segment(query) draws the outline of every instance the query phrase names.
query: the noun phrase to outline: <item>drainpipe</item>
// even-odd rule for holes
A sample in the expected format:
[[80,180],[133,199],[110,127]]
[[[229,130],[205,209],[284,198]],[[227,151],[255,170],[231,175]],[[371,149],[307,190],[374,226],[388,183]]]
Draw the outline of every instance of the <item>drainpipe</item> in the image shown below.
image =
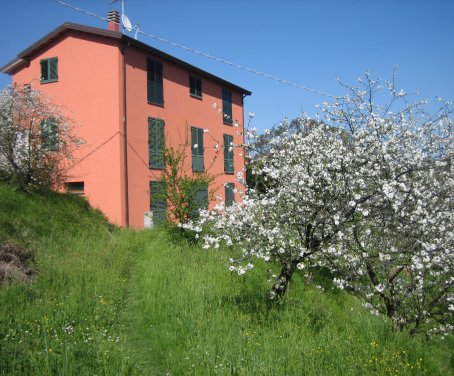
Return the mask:
[[247,151],[245,146],[246,144],[246,129],[245,122],[244,103],[244,99],[246,98],[247,94],[243,94],[242,97],[242,111],[243,129],[243,146],[244,144],[243,151],[243,158],[244,166],[246,163],[246,157]]
[[129,198],[128,159],[128,150],[127,127],[127,111],[126,88],[126,72],[125,51],[130,45],[129,41],[123,48],[119,48],[122,56],[123,93],[122,91],[123,107],[123,125],[124,157],[124,175],[125,187],[124,196],[125,208],[124,206],[125,214],[125,226],[129,228]]

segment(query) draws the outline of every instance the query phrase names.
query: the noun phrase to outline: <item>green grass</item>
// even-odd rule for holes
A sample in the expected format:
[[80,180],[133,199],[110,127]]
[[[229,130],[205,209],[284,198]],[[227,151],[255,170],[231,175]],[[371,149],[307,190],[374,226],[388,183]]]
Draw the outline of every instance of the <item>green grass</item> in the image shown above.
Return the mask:
[[55,194],[44,196],[25,195],[0,186],[0,241],[11,241],[34,250],[36,263],[39,272],[37,280],[28,285],[16,283],[0,288],[0,375],[55,375],[132,374],[134,368],[125,352],[118,315],[123,308],[131,263],[138,246],[142,247],[141,239],[132,232],[121,232],[106,222],[99,212],[94,211],[79,197]]
[[[228,273],[228,254],[223,251],[204,251],[183,241],[173,243],[165,231],[144,231],[120,230],[107,223],[99,212],[94,211],[81,198],[65,195],[31,196],[0,186],[0,241],[13,241],[19,245],[34,249],[38,278],[29,285],[14,283],[0,288],[0,375],[338,375],[454,375],[453,337],[429,339],[393,332],[382,318],[369,315],[355,298],[344,292],[331,289],[325,276],[318,276],[307,286],[300,275],[295,278],[282,304],[268,306],[265,296],[271,284],[265,280],[265,267],[259,266],[244,278]],[[315,286],[323,285],[325,292]]]
[[[283,303],[272,306],[267,305],[265,295],[271,285],[264,278],[265,268],[258,268],[244,278],[229,274],[226,254],[192,248],[183,244],[170,246],[165,234],[161,233],[139,257],[131,282],[131,303],[124,314],[129,318],[126,330],[128,340],[135,351],[134,359],[144,367],[149,366],[148,374],[195,375],[445,375],[453,374],[452,344],[441,340],[427,340],[422,337],[411,337],[404,333],[394,333],[383,319],[369,314],[355,298],[344,292],[330,290],[326,280],[320,276],[309,286],[305,286],[301,277],[297,277]],[[326,293],[316,287],[316,283],[325,284]]]

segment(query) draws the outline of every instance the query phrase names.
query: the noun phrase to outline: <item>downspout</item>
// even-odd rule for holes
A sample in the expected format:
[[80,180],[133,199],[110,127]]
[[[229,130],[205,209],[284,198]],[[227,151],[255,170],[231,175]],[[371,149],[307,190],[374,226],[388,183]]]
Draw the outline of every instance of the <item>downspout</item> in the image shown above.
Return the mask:
[[128,156],[128,150],[127,127],[127,110],[126,87],[126,70],[125,53],[126,49],[131,45],[129,41],[123,48],[119,48],[122,56],[123,93],[122,91],[123,107],[123,131],[124,153],[124,179],[125,183],[124,198],[125,224],[126,227],[129,227],[129,189]]
[[[245,123],[244,104],[244,100],[248,94],[244,94],[243,92],[242,99],[242,109],[243,127],[243,161],[245,166],[246,164],[246,157],[247,152],[246,147],[246,128]],[[245,179],[246,181],[246,177],[245,175]]]

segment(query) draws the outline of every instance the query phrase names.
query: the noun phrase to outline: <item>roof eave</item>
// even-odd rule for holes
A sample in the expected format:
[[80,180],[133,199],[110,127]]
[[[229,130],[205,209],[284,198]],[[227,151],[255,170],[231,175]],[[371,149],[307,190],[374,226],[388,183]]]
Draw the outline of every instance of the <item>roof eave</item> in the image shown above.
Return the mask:
[[6,64],[0,68],[0,71],[3,73],[8,74],[12,74],[16,68],[25,63],[26,63],[26,60],[19,58],[15,58],[15,59]]
[[252,92],[223,79],[217,76],[195,66],[173,56],[162,51],[130,37],[124,34],[122,34],[121,38],[122,40],[131,44],[148,52],[159,56],[167,60],[175,63],[203,76],[207,77],[219,82],[225,86],[227,86],[235,90],[240,92],[245,95],[251,95]]
[[58,27],[30,46],[18,54],[17,58],[0,68],[0,71],[7,74],[11,74],[24,63],[28,62],[33,55],[39,50],[59,38],[60,36],[69,31],[74,31],[107,37],[126,42],[131,44],[148,52],[159,56],[165,59],[185,67],[190,70],[201,75],[212,79],[245,95],[251,95],[251,92],[230,82],[201,69],[175,57],[119,32],[72,23],[67,22]]

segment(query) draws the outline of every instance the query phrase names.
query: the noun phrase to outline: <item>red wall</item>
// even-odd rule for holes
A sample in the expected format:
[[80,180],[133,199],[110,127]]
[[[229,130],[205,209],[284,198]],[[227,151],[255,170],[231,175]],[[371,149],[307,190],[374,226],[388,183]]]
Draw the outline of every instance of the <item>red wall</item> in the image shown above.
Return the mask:
[[[118,224],[124,224],[122,185],[122,177],[120,165],[121,149],[120,121],[121,111],[119,72],[121,67],[119,49],[105,38],[72,32],[55,42],[32,59],[29,66],[16,72],[13,77],[13,82],[19,84],[30,83],[33,87],[46,93],[55,103],[63,106],[65,111],[78,125],[77,134],[86,141],[76,152],[74,166],[70,171],[70,181],[85,181],[85,194],[92,205],[101,209],[110,220]],[[40,60],[58,56],[58,82],[40,83]]]

